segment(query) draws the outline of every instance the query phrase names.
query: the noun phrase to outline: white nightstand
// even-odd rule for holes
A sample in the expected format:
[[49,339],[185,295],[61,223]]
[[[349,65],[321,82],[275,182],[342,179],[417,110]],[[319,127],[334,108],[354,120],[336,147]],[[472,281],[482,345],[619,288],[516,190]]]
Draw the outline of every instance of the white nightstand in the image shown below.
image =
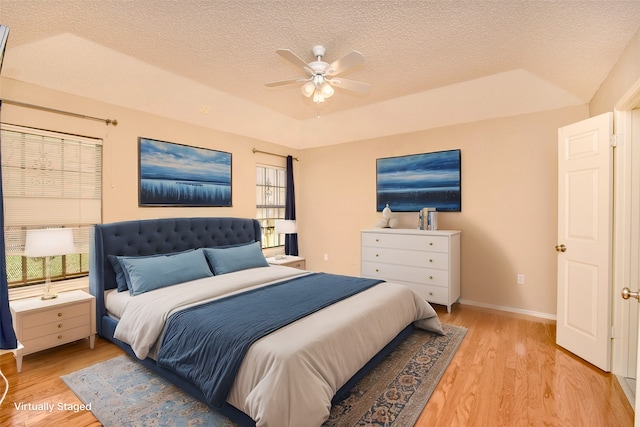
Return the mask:
[[287,255],[283,258],[272,257],[266,258],[267,262],[271,265],[278,265],[292,267],[304,270],[306,269],[306,263],[305,258],[299,256]]
[[16,359],[18,373],[22,371],[22,356],[85,338],[89,336],[90,348],[94,348],[96,329],[96,318],[95,297],[83,291],[71,291],[69,292],[61,292],[57,298],[50,300],[42,300],[38,297],[11,301],[10,306],[14,328],[18,339],[23,347],[13,351]]

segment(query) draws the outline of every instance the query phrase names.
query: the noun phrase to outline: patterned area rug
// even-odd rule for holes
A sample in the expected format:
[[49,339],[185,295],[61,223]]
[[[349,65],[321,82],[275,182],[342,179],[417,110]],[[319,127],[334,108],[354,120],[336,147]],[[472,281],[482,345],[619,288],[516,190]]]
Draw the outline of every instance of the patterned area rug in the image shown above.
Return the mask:
[[[369,426],[402,427],[413,426],[466,334],[466,328],[443,324],[447,336],[440,336],[417,329],[390,354],[371,372],[357,383],[342,401],[334,405],[325,426]],[[199,425],[219,427],[232,427],[237,425],[211,410],[205,405],[132,360],[129,356],[123,355],[61,377],[70,389],[86,404],[91,404],[91,412],[104,426],[190,426]]]

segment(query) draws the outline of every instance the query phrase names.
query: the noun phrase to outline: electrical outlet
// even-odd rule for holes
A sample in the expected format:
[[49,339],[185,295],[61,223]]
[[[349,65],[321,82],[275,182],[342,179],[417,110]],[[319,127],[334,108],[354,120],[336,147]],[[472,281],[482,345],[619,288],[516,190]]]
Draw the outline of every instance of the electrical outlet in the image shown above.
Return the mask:
[[525,275],[523,274],[518,274],[517,277],[517,283],[520,285],[524,285],[525,283]]

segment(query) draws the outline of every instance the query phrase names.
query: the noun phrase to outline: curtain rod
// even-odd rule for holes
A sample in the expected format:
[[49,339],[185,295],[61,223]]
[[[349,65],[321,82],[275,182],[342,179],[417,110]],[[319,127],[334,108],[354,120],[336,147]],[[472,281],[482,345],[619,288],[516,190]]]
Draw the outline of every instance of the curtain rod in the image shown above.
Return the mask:
[[[259,150],[255,148],[254,147],[252,151],[255,155],[255,153],[269,154],[268,155],[276,156],[284,158],[285,158],[288,156],[275,153],[268,152]],[[293,161],[294,160],[298,161],[299,159],[297,157],[293,157]]]
[[9,104],[17,106],[31,108],[49,112],[71,116],[86,119],[94,120],[103,122],[107,125],[117,126],[118,122],[117,119],[106,119],[90,116],[80,114],[41,106],[4,99],[0,99],[3,103]]

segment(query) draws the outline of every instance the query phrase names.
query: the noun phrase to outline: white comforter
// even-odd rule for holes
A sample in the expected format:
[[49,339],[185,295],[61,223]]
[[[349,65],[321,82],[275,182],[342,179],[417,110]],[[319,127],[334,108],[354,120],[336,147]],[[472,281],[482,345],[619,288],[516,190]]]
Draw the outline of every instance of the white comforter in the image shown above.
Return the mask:
[[[246,354],[227,401],[253,418],[257,426],[274,427],[320,426],[329,416],[331,401],[337,390],[403,329],[412,322],[418,327],[440,333],[442,329],[436,314],[430,305],[407,287],[390,283],[382,283],[293,323],[255,342]],[[306,273],[289,267],[273,266],[242,271],[198,280],[149,292],[130,298],[127,302],[115,332],[115,337],[129,344],[139,358],[147,357],[161,337],[166,320],[175,310],[264,284]]]

